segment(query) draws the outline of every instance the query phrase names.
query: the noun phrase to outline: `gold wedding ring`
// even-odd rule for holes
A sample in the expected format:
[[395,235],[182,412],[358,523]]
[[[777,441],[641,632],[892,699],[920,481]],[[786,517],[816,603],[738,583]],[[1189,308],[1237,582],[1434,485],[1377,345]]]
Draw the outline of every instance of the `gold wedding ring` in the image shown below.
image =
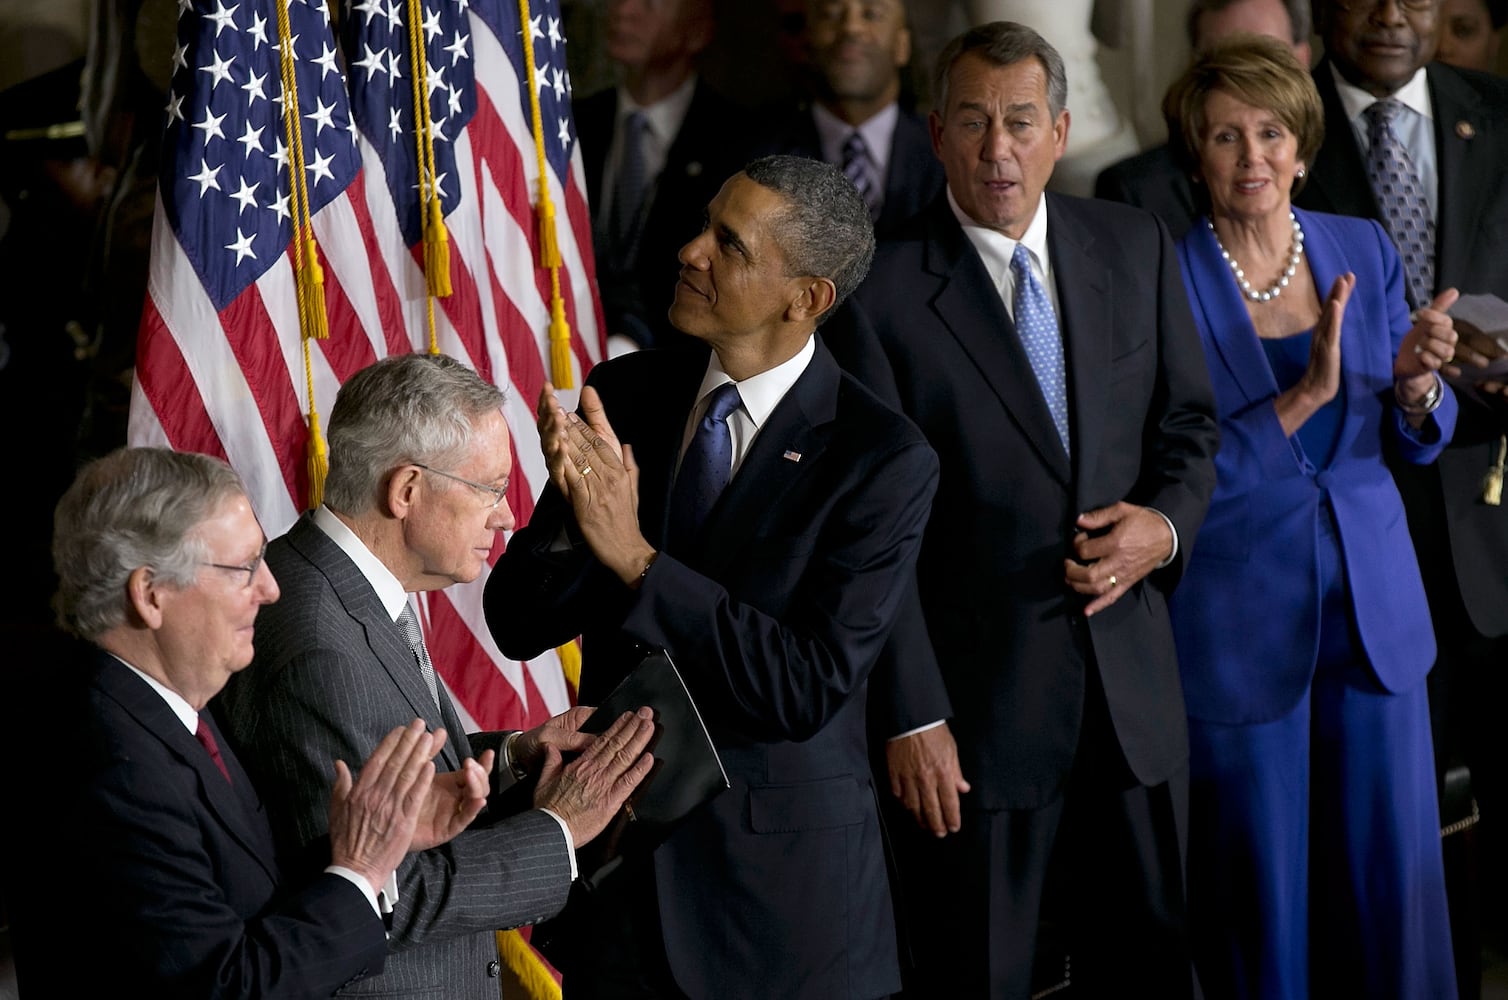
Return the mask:
[[1108,578],[1108,583],[1111,588],[1118,586],[1118,581],[1116,576],[1112,574]]
[[592,472],[592,469],[590,465],[585,465],[580,468],[580,475],[584,478]]

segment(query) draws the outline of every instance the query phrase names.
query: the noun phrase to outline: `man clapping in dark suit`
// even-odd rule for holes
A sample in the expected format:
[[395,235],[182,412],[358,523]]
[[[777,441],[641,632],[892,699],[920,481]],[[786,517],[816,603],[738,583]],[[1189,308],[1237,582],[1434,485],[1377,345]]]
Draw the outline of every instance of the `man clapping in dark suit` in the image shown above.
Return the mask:
[[[499,532],[514,524],[505,496],[513,458],[499,390],[462,364],[444,355],[392,355],[350,376],[338,395],[329,420],[330,466],[324,504],[267,547],[267,562],[282,584],[283,600],[260,611],[255,666],[227,689],[217,711],[268,801],[280,846],[295,850],[324,833],[324,761],[335,755],[363,755],[396,720],[419,717],[450,732],[436,765],[444,772],[466,767],[471,756],[497,750],[497,785],[538,770],[533,809],[501,817],[497,808],[443,848],[415,853],[400,866],[388,893],[395,950],[382,976],[365,986],[393,996],[442,996],[456,1000],[497,1000],[499,970],[494,931],[550,917],[563,905],[575,873],[573,848],[599,833],[648,769],[649,722],[628,715],[596,741],[576,731],[591,710],[578,707],[525,734],[466,734],[441,678],[445,660],[431,661],[409,594],[476,580]],[[559,751],[586,751],[562,769]]]
[[[1068,139],[1067,82],[1059,53],[1027,26],[999,21],[972,29],[949,44],[939,58],[930,134],[947,176],[947,190],[904,236],[881,246],[869,278],[855,295],[852,337],[832,339],[839,362],[915,419],[940,456],[941,481],[917,570],[921,610],[901,619],[876,677],[875,720],[892,726],[887,752],[892,788],[926,831],[898,850],[903,905],[918,966],[907,995],[1026,998],[1044,910],[1066,931],[1074,991],[1115,996],[1129,981],[1148,996],[1186,997],[1192,992],[1181,857],[1187,806],[1187,724],[1165,600],[1180,573],[1212,493],[1217,432],[1207,372],[1168,232],[1151,214],[1123,206],[1043,192]],[[1062,882],[1047,879],[1051,858]]]
[[839,167],[855,183],[871,212],[877,238],[885,238],[930,203],[943,187],[942,169],[932,153],[925,121],[899,104],[902,71],[911,61],[911,39],[903,0],[807,0],[803,36],[812,69],[813,102],[778,122],[762,147],[770,152],[814,157]]
[[[49,761],[17,768],[6,794],[30,818],[6,823],[2,851],[22,989],[28,998],[78,995],[96,966],[149,997],[316,997],[383,970],[388,946],[377,895],[406,851],[438,845],[465,828],[483,806],[487,781],[477,765],[436,780],[432,762],[445,736],[426,733],[418,720],[380,735],[356,782],[336,753],[321,759],[316,779],[325,791],[336,774],[333,798],[324,809],[330,837],[307,854],[311,871],[276,853],[267,815],[245,769],[204,708],[251,661],[257,608],[278,600],[279,588],[263,558],[265,540],[237,474],[216,458],[155,448],[117,450],[83,468],[57,506],[54,559],[60,583],[56,602],[62,626],[93,644],[79,663],[13,664],[6,681],[23,672],[34,685],[6,692],[18,714],[5,725],[7,760],[27,760],[45,743]],[[39,715],[51,728],[62,723],[67,732],[36,739],[26,720]]]
[[515,535],[487,585],[488,622],[506,655],[524,657],[583,634],[582,698],[590,702],[615,687],[649,647],[664,647],[683,673],[724,763],[732,787],[694,811],[653,855],[627,861],[593,893],[574,895],[564,918],[584,947],[563,959],[566,993],[573,998],[620,997],[875,999],[899,987],[895,932],[865,740],[865,682],[900,606],[935,486],[936,458],[915,427],[842,372],[814,333],[817,325],[863,279],[874,245],[867,208],[841,172],[815,160],[779,155],[756,161],[726,182],[711,203],[704,231],[683,248],[671,320],[713,352],[642,352],[599,365],[583,390],[581,417],[566,415],[547,386],[538,404],[542,445],[552,481],[529,524]]

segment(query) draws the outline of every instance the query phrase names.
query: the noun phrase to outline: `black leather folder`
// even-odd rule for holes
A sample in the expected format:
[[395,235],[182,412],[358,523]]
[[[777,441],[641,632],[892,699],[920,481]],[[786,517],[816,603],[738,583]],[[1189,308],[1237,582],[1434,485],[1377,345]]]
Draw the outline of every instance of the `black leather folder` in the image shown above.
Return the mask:
[[668,654],[662,650],[650,653],[601,703],[582,728],[583,732],[602,733],[621,715],[647,705],[654,711],[655,733],[649,748],[656,760],[651,771],[631,797],[628,804],[600,835],[578,849],[578,866],[583,887],[591,891],[616,869],[625,855],[647,854],[664,841],[690,812],[730,786],[727,776],[692,696]]

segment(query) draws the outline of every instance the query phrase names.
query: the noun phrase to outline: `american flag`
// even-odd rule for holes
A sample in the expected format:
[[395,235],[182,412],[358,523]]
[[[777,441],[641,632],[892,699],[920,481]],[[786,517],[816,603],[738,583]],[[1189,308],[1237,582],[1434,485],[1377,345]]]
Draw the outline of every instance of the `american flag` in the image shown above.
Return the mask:
[[[337,38],[325,0],[178,0],[179,18],[146,300],[139,338],[129,437],[132,444],[157,444],[221,456],[241,474],[268,535],[284,532],[307,505],[306,413],[327,414],[342,380],[384,355],[428,348],[429,327],[419,205],[411,15],[417,12],[424,53],[421,87],[432,119],[436,184],[449,228],[453,295],[432,300],[436,345],[505,389],[516,462],[508,502],[525,522],[546,479],[531,408],[547,373],[552,276],[540,266],[534,206],[541,184],[520,0],[358,0],[345,8]],[[527,6],[548,189],[556,207],[560,287],[571,328],[575,385],[604,351],[580,155],[576,146],[558,0],[535,0]],[[481,612],[484,577],[428,596],[423,604],[428,647],[467,724],[484,729],[531,726],[568,707],[574,698],[555,655],[521,665],[501,657]],[[285,138],[280,6],[294,55],[298,119],[312,221],[323,267],[330,339],[311,341],[307,379],[290,243],[296,222],[289,181],[295,152]]]

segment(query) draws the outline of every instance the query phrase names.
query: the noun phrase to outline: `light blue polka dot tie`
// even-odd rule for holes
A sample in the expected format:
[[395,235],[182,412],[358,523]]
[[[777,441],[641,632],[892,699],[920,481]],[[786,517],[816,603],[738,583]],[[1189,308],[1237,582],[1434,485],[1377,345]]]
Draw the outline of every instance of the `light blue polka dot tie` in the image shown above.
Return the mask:
[[1014,283],[1014,318],[1017,334],[1025,350],[1066,454],[1071,455],[1066,387],[1066,369],[1062,340],[1051,302],[1032,271],[1030,252],[1023,244],[1017,243],[1010,265]]

